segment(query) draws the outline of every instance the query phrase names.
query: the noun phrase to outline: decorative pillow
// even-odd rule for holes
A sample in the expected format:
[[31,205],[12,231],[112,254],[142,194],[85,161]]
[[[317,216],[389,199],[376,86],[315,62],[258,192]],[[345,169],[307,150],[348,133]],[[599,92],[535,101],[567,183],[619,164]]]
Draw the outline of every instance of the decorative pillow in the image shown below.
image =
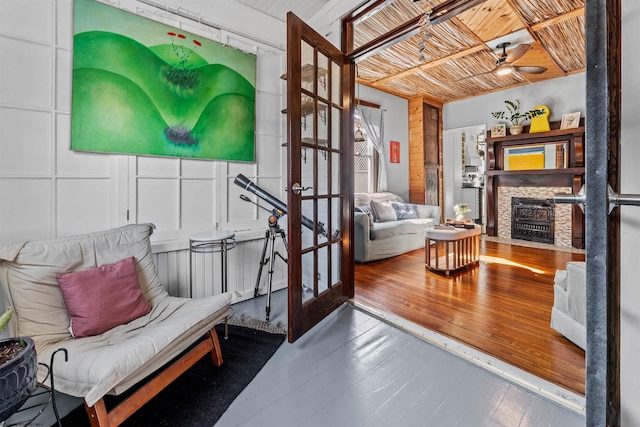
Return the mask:
[[418,217],[417,208],[416,204],[409,204],[393,202],[391,204],[396,213],[397,219],[417,219]]
[[115,263],[77,272],[58,274],[57,278],[71,319],[70,332],[76,338],[99,335],[116,326],[127,323],[150,312],[151,306],[142,294],[138,280],[134,256]]
[[433,210],[433,208],[425,205],[416,205],[416,210],[419,218],[430,218],[432,214]]
[[357,212],[366,213],[369,219],[369,224],[372,225],[374,221],[373,214],[369,206],[365,205],[357,205],[354,210]]
[[374,220],[377,222],[393,221],[397,220],[396,212],[390,202],[378,202],[371,200],[371,207],[374,214]]

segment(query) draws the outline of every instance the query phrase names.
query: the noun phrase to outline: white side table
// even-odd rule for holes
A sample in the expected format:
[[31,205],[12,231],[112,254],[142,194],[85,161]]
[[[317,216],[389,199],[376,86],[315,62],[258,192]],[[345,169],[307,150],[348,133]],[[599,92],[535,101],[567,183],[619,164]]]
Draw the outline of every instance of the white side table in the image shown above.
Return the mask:
[[[222,292],[228,292],[228,267],[227,256],[228,250],[234,248],[236,243],[235,238],[235,233],[227,230],[217,230],[198,233],[190,237],[189,246],[190,251],[189,258],[189,282],[190,280],[189,296],[192,297],[193,293],[193,270],[192,266],[193,258],[193,254],[202,253],[214,253],[219,252],[221,255],[221,275],[222,283],[221,287]],[[224,338],[228,339],[228,318],[225,317],[224,328],[225,331]]]
[[198,233],[190,237],[189,246],[190,251],[189,258],[189,267],[190,287],[189,292],[191,297],[193,293],[193,254],[198,253],[214,253],[219,252],[221,255],[221,268],[222,292],[228,292],[228,272],[227,254],[230,249],[234,248],[236,243],[235,238],[235,232],[224,230],[217,230]]

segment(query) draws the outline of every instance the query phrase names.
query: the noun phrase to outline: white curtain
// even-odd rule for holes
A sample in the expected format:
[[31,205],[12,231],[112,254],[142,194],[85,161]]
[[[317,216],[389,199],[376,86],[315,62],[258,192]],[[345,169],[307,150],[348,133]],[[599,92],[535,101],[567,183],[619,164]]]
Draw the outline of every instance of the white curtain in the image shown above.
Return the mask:
[[387,175],[384,148],[384,132],[383,109],[375,108],[357,105],[357,109],[361,118],[367,138],[368,143],[370,143],[378,153],[378,178],[376,191],[381,192],[387,190]]

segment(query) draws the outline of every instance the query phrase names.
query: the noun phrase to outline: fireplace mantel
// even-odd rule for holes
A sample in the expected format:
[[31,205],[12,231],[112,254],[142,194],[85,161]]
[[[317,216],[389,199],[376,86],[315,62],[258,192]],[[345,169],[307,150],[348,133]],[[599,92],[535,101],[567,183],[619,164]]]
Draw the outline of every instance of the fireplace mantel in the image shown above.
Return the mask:
[[[530,134],[526,128],[523,134],[494,138],[487,136],[487,166],[485,183],[487,212],[486,231],[489,236],[498,236],[498,205],[497,201],[498,187],[571,187],[574,194],[578,193],[584,182],[584,155],[585,151],[584,134],[584,126],[570,129],[559,129],[560,122],[552,122],[550,131]],[[550,143],[566,143],[565,161],[566,167],[554,169],[505,170],[504,148],[515,147],[532,147]],[[584,248],[584,215],[578,206],[572,206],[572,245],[576,248]]]

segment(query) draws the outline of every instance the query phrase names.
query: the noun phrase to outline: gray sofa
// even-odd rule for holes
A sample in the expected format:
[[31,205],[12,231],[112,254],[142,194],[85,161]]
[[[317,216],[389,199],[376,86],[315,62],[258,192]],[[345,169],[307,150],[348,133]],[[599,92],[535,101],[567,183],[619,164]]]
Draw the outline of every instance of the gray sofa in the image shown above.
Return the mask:
[[398,195],[388,192],[380,193],[356,193],[354,200],[355,209],[354,218],[354,235],[355,239],[354,256],[355,261],[362,263],[396,256],[411,251],[423,248],[425,243],[424,234],[424,229],[440,223],[440,206],[419,205],[407,203]]

